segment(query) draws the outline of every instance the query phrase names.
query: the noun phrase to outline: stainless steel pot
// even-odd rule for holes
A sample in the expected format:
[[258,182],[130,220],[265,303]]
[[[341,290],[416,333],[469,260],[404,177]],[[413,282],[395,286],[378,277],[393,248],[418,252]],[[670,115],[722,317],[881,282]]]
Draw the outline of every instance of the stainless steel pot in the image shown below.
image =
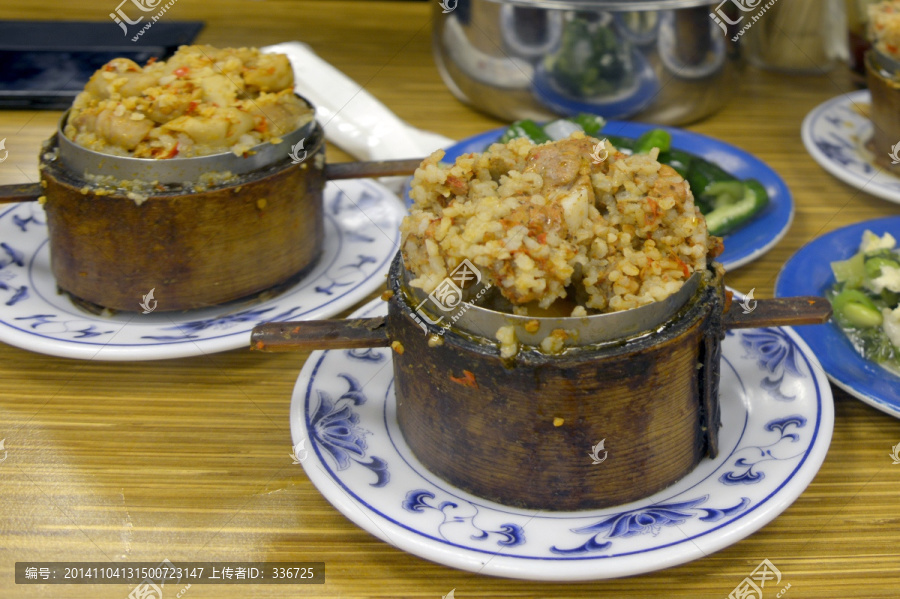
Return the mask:
[[460,0],[449,12],[438,3],[434,5],[433,50],[440,74],[452,92],[461,100],[502,119],[545,119],[587,111],[613,119],[629,119],[676,125],[698,120],[720,109],[737,90],[740,62],[738,43],[731,41],[735,27],[712,17],[722,4],[691,0]]

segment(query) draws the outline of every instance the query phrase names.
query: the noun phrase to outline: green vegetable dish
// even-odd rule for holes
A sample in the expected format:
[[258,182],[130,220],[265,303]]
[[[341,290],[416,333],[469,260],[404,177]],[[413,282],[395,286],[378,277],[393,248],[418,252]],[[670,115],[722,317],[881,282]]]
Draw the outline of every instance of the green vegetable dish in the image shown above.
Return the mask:
[[888,233],[880,237],[867,230],[863,235],[859,251],[850,259],[831,263],[836,282],[826,294],[832,304],[834,321],[847,336],[859,353],[900,376],[900,250],[896,249],[896,239]]
[[[618,149],[626,153],[648,153],[655,148],[659,149],[658,161],[670,166],[688,181],[697,205],[706,218],[708,229],[711,234],[721,236],[731,233],[749,222],[762,212],[769,203],[769,198],[764,186],[754,179],[740,180],[713,163],[700,157],[671,147],[671,135],[663,129],[651,129],[636,139],[609,135],[604,137]],[[605,124],[604,118],[593,115],[581,114],[571,118],[554,121],[542,126],[530,120],[515,121],[498,141],[505,143],[517,137],[526,137],[538,144],[565,138],[575,131],[583,131],[590,136],[599,137]]]

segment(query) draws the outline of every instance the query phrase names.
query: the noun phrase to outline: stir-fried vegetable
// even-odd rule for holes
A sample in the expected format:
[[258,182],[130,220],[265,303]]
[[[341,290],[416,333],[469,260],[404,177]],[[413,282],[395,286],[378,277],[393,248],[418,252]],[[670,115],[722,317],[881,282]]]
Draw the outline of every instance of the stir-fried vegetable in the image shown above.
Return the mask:
[[826,295],[832,303],[834,320],[861,354],[900,374],[900,251],[895,249],[896,241],[889,233],[880,237],[866,230],[863,237],[859,252],[849,259],[831,263],[836,282]]
[[[769,202],[768,192],[757,180],[739,180],[715,164],[702,158],[683,151],[671,148],[671,133],[662,129],[650,129],[636,139],[612,135],[603,135],[620,151],[635,153],[648,153],[655,148],[659,150],[658,159],[661,163],[669,165],[688,181],[696,203],[706,218],[709,231],[715,235],[726,235],[738,229],[750,221],[763,211]],[[537,144],[566,138],[575,130],[583,130],[589,135],[598,137],[605,123],[602,118],[594,115],[581,114],[571,118],[554,121],[542,127],[531,120],[515,121],[501,138],[499,142],[504,143],[518,137],[527,137]]]

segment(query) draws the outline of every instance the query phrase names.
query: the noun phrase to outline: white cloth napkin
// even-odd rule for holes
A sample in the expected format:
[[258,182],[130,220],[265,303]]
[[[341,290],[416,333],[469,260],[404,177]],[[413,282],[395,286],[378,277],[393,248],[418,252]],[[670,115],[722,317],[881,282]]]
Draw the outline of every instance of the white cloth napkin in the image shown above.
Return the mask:
[[290,59],[295,77],[295,91],[306,98],[315,106],[318,120],[324,127],[326,139],[360,160],[383,160],[424,157],[439,148],[454,144],[452,139],[413,127],[403,121],[361,86],[315,54],[308,45],[298,42],[286,42],[261,48],[265,53],[283,53]]

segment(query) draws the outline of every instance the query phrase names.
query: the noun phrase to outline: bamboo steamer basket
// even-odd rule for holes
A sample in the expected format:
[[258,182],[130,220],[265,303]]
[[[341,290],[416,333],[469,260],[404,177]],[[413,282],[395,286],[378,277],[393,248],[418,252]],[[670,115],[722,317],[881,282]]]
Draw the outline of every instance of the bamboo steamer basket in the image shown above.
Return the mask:
[[[79,300],[118,311],[139,311],[141,298],[154,288],[159,312],[200,308],[246,297],[292,280],[310,268],[320,255],[324,231],[322,201],[324,157],[323,134],[314,121],[284,137],[280,145],[264,144],[246,160],[230,153],[198,158],[155,160],[116,157],[99,154],[76,145],[62,135],[64,116],[57,134],[46,143],[40,159],[41,184],[48,224],[52,272],[59,288]],[[158,182],[162,189],[136,201],[121,191],[110,193],[87,178],[84,173]],[[228,171],[238,176],[233,182],[205,189],[181,182],[195,182],[203,172]],[[306,159],[295,165],[288,155],[291,145],[302,138],[305,142]]]
[[[427,336],[413,313],[415,302],[398,272],[391,272],[392,289],[387,324],[392,340],[401,343],[402,353],[393,354],[398,424],[410,448],[427,468],[445,480],[480,497],[515,507],[569,511],[617,505],[650,495],[688,474],[705,455],[716,456],[719,421],[718,389],[722,310],[725,300],[722,269],[717,264],[704,274],[696,292],[674,315],[653,330],[568,349],[557,356],[522,347],[513,361],[501,358],[492,337],[471,335],[452,327],[441,336],[443,344],[428,343],[440,328],[429,323]],[[592,447],[605,440],[606,459],[599,465],[590,456]]]
[[[521,318],[547,327],[579,331],[573,344],[557,355],[543,353],[525,345],[514,358],[503,359],[493,334],[499,326],[513,324],[525,339],[518,317],[470,304],[464,313],[483,312],[491,326],[458,318],[446,329],[430,317],[422,318],[420,296],[407,286],[408,275],[399,252],[389,272],[387,318],[268,323],[255,328],[250,341],[254,350],[277,351],[391,346],[398,424],[406,442],[419,461],[438,477],[479,497],[519,508],[564,511],[591,509],[626,503],[652,494],[678,481],[706,457],[718,454],[719,405],[718,392],[722,340],[727,329],[824,322],[831,312],[825,298],[785,298],[758,301],[757,309],[748,315],[731,309],[721,266],[715,263],[697,276],[696,285],[676,301],[615,313],[573,318]],[[603,463],[596,463],[591,450],[604,440]]]

